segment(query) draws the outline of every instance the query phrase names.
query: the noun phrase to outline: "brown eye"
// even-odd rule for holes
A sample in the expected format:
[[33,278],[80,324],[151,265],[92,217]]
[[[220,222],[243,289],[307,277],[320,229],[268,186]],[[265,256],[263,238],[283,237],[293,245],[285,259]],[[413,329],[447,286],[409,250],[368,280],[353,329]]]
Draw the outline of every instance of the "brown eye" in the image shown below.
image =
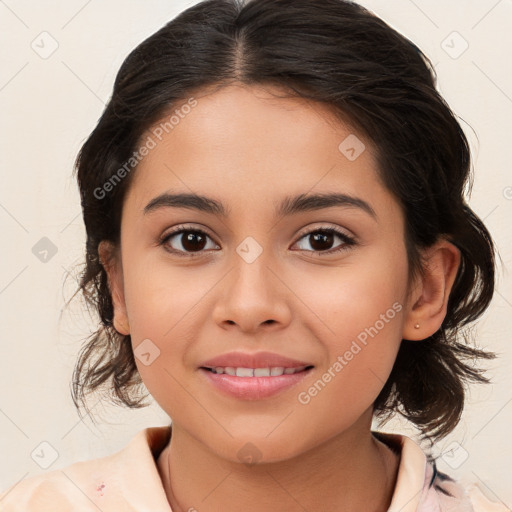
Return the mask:
[[[300,240],[305,239],[311,248],[311,249],[303,247],[299,249],[311,252],[316,252],[320,253],[324,252],[330,254],[343,250],[348,249],[349,246],[355,245],[355,241],[350,237],[344,233],[333,228],[320,228],[303,235]],[[336,238],[340,239],[342,243],[337,245],[333,248]]]
[[330,249],[334,241],[335,237],[332,233],[316,233],[308,235],[309,241],[313,249],[321,251]]
[[194,229],[179,229],[165,236],[160,243],[170,252],[176,254],[187,255],[187,253],[199,253],[207,249],[217,248],[218,246],[212,242],[213,246],[208,247],[208,243],[211,239],[208,234],[200,230]]
[[187,251],[199,251],[203,249],[206,244],[206,238],[203,234],[196,232],[183,232],[180,239],[182,247]]

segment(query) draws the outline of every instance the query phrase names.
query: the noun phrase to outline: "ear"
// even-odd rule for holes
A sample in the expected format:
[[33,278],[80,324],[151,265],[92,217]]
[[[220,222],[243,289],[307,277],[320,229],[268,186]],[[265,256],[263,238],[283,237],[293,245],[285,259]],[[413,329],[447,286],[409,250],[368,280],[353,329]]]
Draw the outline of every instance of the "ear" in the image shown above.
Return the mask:
[[114,308],[114,316],[113,323],[116,330],[121,334],[128,335],[130,331],[124,293],[124,285],[122,264],[118,249],[111,241],[102,240],[98,247],[98,252],[100,260],[108,276],[108,284]]
[[425,339],[435,333],[441,326],[446,314],[448,300],[456,277],[460,262],[460,252],[458,248],[446,240],[442,239],[432,246],[426,249],[423,254],[424,266],[423,274],[418,277],[409,298],[403,327],[402,338],[409,340],[420,340]]

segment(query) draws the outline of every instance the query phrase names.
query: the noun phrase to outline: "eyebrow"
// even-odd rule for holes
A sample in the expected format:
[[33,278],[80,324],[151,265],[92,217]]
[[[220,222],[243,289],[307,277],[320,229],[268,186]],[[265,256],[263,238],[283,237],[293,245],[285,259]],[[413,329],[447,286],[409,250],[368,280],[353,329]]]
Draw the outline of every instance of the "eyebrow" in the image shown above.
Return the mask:
[[[299,213],[333,207],[357,208],[365,212],[376,220],[377,216],[374,210],[369,203],[360,198],[345,194],[339,193],[321,193],[319,194],[303,194],[285,197],[276,209],[276,216],[287,216]],[[146,206],[143,211],[145,215],[163,208],[185,208],[199,211],[224,217],[228,217],[229,211],[223,204],[215,199],[192,193],[180,193],[172,194],[167,192],[160,195],[151,200]]]

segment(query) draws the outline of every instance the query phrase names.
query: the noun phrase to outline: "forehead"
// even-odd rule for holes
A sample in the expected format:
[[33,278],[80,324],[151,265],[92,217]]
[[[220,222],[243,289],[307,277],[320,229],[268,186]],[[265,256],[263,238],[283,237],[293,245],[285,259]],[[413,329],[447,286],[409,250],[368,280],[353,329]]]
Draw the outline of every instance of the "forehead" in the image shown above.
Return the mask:
[[212,91],[202,91],[173,105],[172,109],[144,134],[142,141],[151,140],[152,149],[139,163],[126,200],[135,202],[139,212],[156,196],[170,190],[186,193],[193,192],[235,203],[242,207],[270,205],[275,206],[279,198],[311,192],[341,192],[360,196],[363,191],[367,197],[391,199],[378,178],[373,146],[349,125],[337,119],[327,106],[298,97],[283,97],[284,90],[268,87],[235,85]]

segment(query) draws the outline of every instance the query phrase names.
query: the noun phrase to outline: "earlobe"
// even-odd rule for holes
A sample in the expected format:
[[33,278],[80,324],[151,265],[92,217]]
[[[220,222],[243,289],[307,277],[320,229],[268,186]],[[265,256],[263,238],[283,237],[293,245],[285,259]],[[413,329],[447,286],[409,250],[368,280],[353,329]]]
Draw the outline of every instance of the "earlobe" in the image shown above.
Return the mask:
[[108,277],[108,283],[114,310],[114,316],[113,320],[114,328],[121,334],[126,335],[130,335],[130,330],[124,294],[124,288],[122,264],[116,247],[110,241],[102,240],[98,247],[98,255]]
[[446,315],[448,301],[457,273],[460,263],[460,250],[449,241],[443,239],[426,250],[423,257],[424,262],[424,271],[417,286],[418,292],[411,299],[404,322],[402,338],[410,340],[420,340],[425,339],[434,334],[441,326]]

